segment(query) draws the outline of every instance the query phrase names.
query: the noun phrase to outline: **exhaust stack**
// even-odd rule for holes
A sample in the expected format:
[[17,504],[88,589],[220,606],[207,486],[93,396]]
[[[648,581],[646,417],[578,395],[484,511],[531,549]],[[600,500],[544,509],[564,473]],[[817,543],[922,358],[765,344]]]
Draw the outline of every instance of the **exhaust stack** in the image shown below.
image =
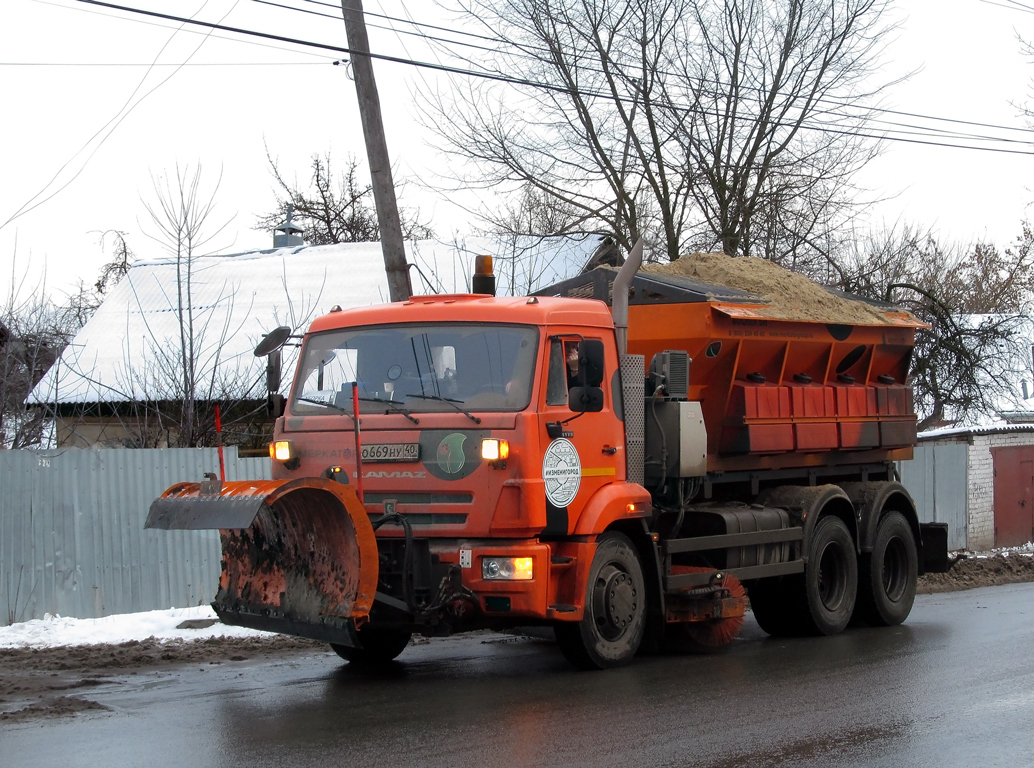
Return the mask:
[[640,237],[631,250],[627,259],[619,271],[613,283],[612,304],[612,314],[615,326],[618,354],[622,356],[627,354],[628,304],[628,291],[632,280],[642,263],[643,251],[643,241]]

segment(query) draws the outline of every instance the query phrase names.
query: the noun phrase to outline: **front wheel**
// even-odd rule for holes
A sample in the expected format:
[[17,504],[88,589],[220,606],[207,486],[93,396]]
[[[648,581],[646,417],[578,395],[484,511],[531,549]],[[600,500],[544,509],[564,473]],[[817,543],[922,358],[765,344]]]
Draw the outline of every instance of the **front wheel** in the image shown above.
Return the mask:
[[637,552],[628,538],[618,532],[600,536],[591,566],[586,591],[584,616],[580,622],[558,622],[555,627],[555,634],[562,653],[573,664],[583,669],[605,669],[628,664],[635,655],[644,635],[647,597],[641,564]]
[[858,587],[858,565],[853,539],[845,523],[837,517],[827,515],[818,522],[812,534],[809,549],[809,559],[805,574],[805,602],[809,627],[815,634],[828,635],[838,634],[846,628],[853,615]]
[[878,525],[871,555],[863,558],[860,569],[858,594],[859,610],[862,619],[872,625],[890,626],[902,623],[909,614],[915,598],[917,586],[918,557],[915,539],[911,528],[904,516],[898,511],[892,511],[883,516]]
[[401,654],[408,645],[412,635],[409,631],[398,629],[385,629],[366,626],[356,632],[362,647],[353,647],[341,644],[331,643],[331,648],[342,658],[351,663],[364,664],[383,664],[393,660]]

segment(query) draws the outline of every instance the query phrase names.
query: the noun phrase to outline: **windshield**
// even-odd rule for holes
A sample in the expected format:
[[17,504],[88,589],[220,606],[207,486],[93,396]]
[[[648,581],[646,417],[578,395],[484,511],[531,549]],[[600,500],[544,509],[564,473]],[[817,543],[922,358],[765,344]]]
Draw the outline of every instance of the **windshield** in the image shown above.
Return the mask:
[[324,413],[341,409],[352,413],[352,383],[357,381],[361,413],[392,411],[523,410],[529,404],[538,344],[538,331],[535,327],[510,325],[456,324],[378,326],[351,328],[317,334],[306,340],[291,405],[292,414]]

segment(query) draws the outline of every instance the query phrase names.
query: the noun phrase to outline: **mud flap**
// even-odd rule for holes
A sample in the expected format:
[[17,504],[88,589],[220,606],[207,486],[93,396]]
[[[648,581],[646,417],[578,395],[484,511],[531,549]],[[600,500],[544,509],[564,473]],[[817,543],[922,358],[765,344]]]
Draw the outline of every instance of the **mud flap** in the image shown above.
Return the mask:
[[182,483],[170,488],[152,504],[144,527],[171,530],[219,529],[222,547],[222,567],[219,588],[213,607],[225,623],[351,645],[355,643],[355,631],[367,620],[376,591],[379,567],[376,539],[367,513],[352,487],[321,478],[303,478],[294,480],[225,482],[209,494],[210,484]]
[[920,523],[921,539],[921,561],[922,569],[919,573],[946,573],[954,563],[948,556],[948,523]]

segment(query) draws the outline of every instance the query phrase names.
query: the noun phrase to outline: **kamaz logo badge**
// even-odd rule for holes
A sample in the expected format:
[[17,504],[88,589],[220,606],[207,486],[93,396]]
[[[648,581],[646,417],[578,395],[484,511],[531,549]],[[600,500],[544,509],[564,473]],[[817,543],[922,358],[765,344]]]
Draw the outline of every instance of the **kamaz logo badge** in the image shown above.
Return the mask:
[[372,470],[364,473],[364,479],[375,478],[406,479],[422,479],[426,477],[426,472],[422,471],[380,471]]

